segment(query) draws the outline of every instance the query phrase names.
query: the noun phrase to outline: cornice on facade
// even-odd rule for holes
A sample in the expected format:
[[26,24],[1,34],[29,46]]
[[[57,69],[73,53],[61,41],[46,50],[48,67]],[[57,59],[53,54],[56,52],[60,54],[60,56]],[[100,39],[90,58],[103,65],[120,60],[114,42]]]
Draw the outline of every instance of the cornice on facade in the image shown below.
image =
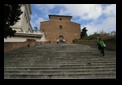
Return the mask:
[[30,15],[31,13],[32,15],[31,5],[29,4]]
[[49,18],[53,16],[54,17],[68,17],[72,18],[72,16],[68,16],[62,15],[49,15]]
[[27,33],[19,32],[21,33],[16,33],[15,36],[23,36],[36,37],[40,37],[41,38],[43,34],[39,33]]
[[67,17],[67,20],[71,20],[72,16],[59,15],[49,15],[50,20],[51,19],[58,18],[65,18],[66,19]]

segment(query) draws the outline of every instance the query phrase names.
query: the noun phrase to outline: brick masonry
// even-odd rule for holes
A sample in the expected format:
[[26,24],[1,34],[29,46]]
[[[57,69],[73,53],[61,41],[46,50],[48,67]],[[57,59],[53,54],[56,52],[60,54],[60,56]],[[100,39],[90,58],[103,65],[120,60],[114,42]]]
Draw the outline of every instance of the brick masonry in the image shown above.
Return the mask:
[[[62,35],[66,41],[66,43],[72,43],[72,40],[77,39],[81,38],[80,37],[80,24],[70,21],[71,20],[71,16],[59,16],[51,15],[53,16],[49,16],[51,20],[47,21],[41,22],[40,26],[40,30],[43,32],[44,30],[47,40],[50,41],[52,42],[50,43],[55,42],[56,42],[60,35]],[[61,30],[60,28],[61,25]]]
[[28,40],[25,42],[4,42],[4,53],[8,52],[12,50],[17,49],[22,47],[33,46],[41,44],[40,43],[33,40]]
[[[29,46],[33,46],[42,44],[44,43],[37,42],[34,40],[30,40],[28,38],[26,42],[4,42],[4,53],[8,52],[15,49],[23,47],[27,47],[29,44]],[[78,42],[78,44],[87,45],[95,47],[97,47],[97,44],[98,40],[78,40],[77,44]],[[107,47],[106,46],[107,49],[116,51],[116,43],[110,42],[105,42],[105,43]],[[49,42],[46,43],[49,44]],[[45,42],[44,44],[46,44]]]
[[78,40],[77,44],[78,43],[83,45],[96,46],[97,46],[97,42],[99,41],[96,40]]
[[[78,40],[77,42],[78,44],[87,45],[95,47],[97,47],[98,40]],[[107,49],[111,50],[116,51],[116,43],[112,42],[105,42],[106,46],[106,50]]]

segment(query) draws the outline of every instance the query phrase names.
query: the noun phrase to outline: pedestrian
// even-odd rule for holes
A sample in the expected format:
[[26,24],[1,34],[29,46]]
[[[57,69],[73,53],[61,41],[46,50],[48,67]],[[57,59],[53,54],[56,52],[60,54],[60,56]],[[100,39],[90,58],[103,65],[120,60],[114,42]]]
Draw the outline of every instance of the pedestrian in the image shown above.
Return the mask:
[[103,55],[101,56],[105,56],[104,49],[106,46],[102,39],[100,38],[99,37],[98,48],[99,49],[101,54]]
[[[98,50],[101,51],[101,46],[99,42],[98,42],[97,46],[98,44]],[[100,42],[100,39],[99,40]]]

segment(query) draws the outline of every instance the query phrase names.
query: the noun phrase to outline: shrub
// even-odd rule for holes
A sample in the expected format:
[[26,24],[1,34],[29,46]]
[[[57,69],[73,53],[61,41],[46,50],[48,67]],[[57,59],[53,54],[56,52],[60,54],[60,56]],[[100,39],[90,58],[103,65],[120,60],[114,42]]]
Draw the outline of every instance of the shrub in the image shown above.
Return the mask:
[[77,43],[78,41],[78,39],[76,39],[72,40],[73,43]]
[[98,36],[99,38],[100,34],[96,33],[93,34],[88,36],[83,38],[83,39],[90,40],[97,39]]

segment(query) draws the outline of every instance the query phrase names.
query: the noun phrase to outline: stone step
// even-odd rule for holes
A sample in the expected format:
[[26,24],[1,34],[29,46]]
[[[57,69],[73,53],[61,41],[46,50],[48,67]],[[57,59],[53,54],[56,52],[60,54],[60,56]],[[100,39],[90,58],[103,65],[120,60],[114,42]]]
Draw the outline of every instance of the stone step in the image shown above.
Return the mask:
[[[49,65],[47,64],[53,65],[54,64],[63,65],[67,65],[65,64],[70,65],[74,65],[72,64],[76,65],[80,65],[89,64],[89,63],[93,65],[102,65],[100,64],[105,65],[112,65],[113,63],[113,65],[117,63],[115,62],[106,62],[102,61],[104,62],[100,61],[99,62],[91,61],[79,61],[73,62],[67,61],[69,62],[65,61],[61,61],[59,60],[51,62],[53,61],[40,61],[34,60],[36,61],[31,60],[33,61],[20,61],[16,62],[18,61],[14,62],[15,61],[11,62],[4,62],[4,65],[9,65],[16,64],[20,64],[20,65],[33,63],[33,64],[42,65],[40,64],[44,65],[42,64]],[[35,62],[36,63],[34,63],[34,62]]]
[[96,67],[94,66],[99,67],[107,67],[105,68],[110,67],[116,67],[116,64],[111,64],[101,65],[103,64],[99,65],[101,64],[95,65],[90,64],[92,65],[88,64],[80,65],[65,65],[51,64],[46,64],[44,65],[42,64],[35,65],[31,64],[33,65],[26,64],[18,65],[12,64],[14,65],[6,65],[3,67],[25,67],[29,66],[33,67],[37,66],[38,67],[61,67],[59,68],[66,67],[76,67],[74,68],[78,67],[76,68],[85,67]]
[[96,64],[99,65],[97,64],[101,65],[100,64],[106,65],[104,64],[116,64],[116,62],[114,61],[109,62],[105,61],[101,61],[97,62],[88,60],[90,61],[86,60],[88,61],[73,61],[67,60],[63,61],[57,60],[53,61],[47,60],[46,61],[42,60],[31,60],[29,61],[14,61],[16,62],[12,61],[11,62],[7,61],[9,62],[5,61],[4,64],[5,65],[18,64],[19,62],[20,65],[25,64],[31,64],[29,63],[38,64],[36,65],[41,64],[81,64],[79,65],[90,63],[94,65]]
[[[61,59],[66,60],[70,60],[74,59],[74,61],[77,60],[82,60],[80,61],[85,60],[85,61],[88,60],[108,60],[106,61],[110,60],[108,61],[114,60],[115,62],[116,58],[112,57],[114,58],[102,57],[98,56],[100,57],[97,56],[97,57],[88,56],[90,57],[86,56],[86,57],[81,56],[75,57],[68,56],[64,55],[66,56],[63,55],[61,56],[52,57],[48,56],[40,56],[34,57],[36,56],[24,56],[26,57],[20,56],[18,56],[14,57],[13,55],[12,59],[9,57],[7,57],[8,61],[13,61],[19,60],[22,59],[22,60],[25,59],[32,59],[33,57],[34,61],[36,59],[43,60],[41,59],[48,60],[48,59],[52,60],[50,59],[54,60],[59,59],[57,60]],[[10,59],[11,60],[9,60],[9,59]]]
[[33,78],[33,79],[37,78],[44,79],[49,79],[47,78],[51,79],[56,78],[54,79],[63,78],[69,79],[71,78],[75,78],[78,79],[76,78],[81,79],[89,79],[89,78],[93,79],[98,78],[96,79],[100,78],[104,78],[102,79],[107,78],[116,78],[116,74],[110,73],[103,73],[105,74],[101,73],[102,74],[98,73],[93,74],[89,73],[78,73],[74,74],[70,73],[66,74],[62,73],[58,74],[60,73],[51,74],[47,73],[49,74],[24,74],[10,75],[4,75],[4,78],[7,79],[15,79],[13,78],[17,79],[15,78],[19,79],[23,78],[21,79],[26,79],[27,78],[28,79]]
[[[29,67],[27,66],[36,67],[34,66],[41,67],[45,67],[49,68],[50,66],[50,68],[54,67],[58,67],[63,68],[63,67],[68,68],[68,67],[75,68],[79,68],[86,67],[89,68],[87,67],[92,68],[92,67],[95,68],[95,67],[95,66],[90,65],[92,66],[84,65],[80,66],[82,65],[79,66],[65,66],[53,65],[46,65],[48,66],[44,65],[46,66],[40,65],[10,65],[12,66],[8,65],[10,66],[4,66],[7,67]],[[116,68],[116,65],[106,66],[101,66],[103,65],[99,66],[97,64],[96,68],[97,67],[101,67],[110,68],[111,67]]]
[[116,63],[114,62],[110,63],[98,62],[100,63],[96,62],[83,62],[77,63],[67,62],[69,63],[63,62],[58,61],[60,62],[48,62],[44,63],[46,62],[41,62],[41,63],[34,61],[37,63],[27,62],[13,62],[15,63],[9,62],[5,63],[4,66],[8,66],[6,65],[10,66],[14,66],[19,65],[17,66],[22,66],[29,65],[27,66],[31,65],[30,66],[34,65],[39,66],[58,66],[56,65],[61,66],[61,65],[74,66],[78,66],[78,65],[82,66],[86,65],[89,66],[87,65],[94,66],[99,66],[97,65],[101,66],[105,66],[103,65],[107,66],[112,65],[116,65]]
[[56,71],[54,70],[49,71],[51,70],[43,70],[45,71],[41,70],[37,71],[36,70],[30,71],[25,71],[21,70],[23,71],[6,71],[5,70],[4,75],[21,75],[19,74],[24,75],[39,75],[37,74],[42,75],[53,75],[60,74],[58,75],[63,74],[90,74],[88,75],[92,74],[93,75],[98,74],[102,75],[100,74],[111,74],[115,75],[116,73],[116,71],[114,70],[106,71],[108,70],[86,70],[76,71],[68,70],[70,71],[66,70],[65,71],[57,70]]
[[55,58],[60,58],[58,57],[67,58],[69,57],[70,58],[85,58],[86,60],[87,56],[89,58],[99,58],[110,59],[115,58],[116,60],[116,57],[112,55],[106,54],[105,53],[105,57],[101,57],[101,54],[99,53],[90,53],[92,54],[85,53],[87,54],[83,53],[85,54],[77,53],[78,52],[74,53],[73,52],[67,53],[59,53],[49,52],[45,51],[43,54],[43,52],[37,53],[25,53],[19,54],[21,53],[12,54],[14,53],[9,54],[5,54],[4,57],[6,58],[8,55],[10,59],[10,57],[12,57],[16,58],[27,57],[29,56],[30,58],[33,57],[37,56],[41,58],[42,57],[47,57],[52,58],[50,57]]
[[[17,63],[6,63],[5,62],[4,67],[9,66],[7,67],[12,66],[17,66],[15,65],[21,66],[32,65],[42,66],[43,65],[48,65],[46,66],[50,65],[54,66],[55,65],[74,65],[72,64],[77,65],[115,65],[117,64],[113,62],[109,63],[105,63],[103,62],[104,63],[99,62],[101,63],[94,63],[94,64],[90,62],[86,62],[78,63],[67,62],[69,63],[63,62],[59,62],[55,63],[57,62],[51,63],[53,62],[49,63],[51,62],[43,63],[35,63],[31,64],[27,63],[21,63],[23,64],[19,63],[15,62]],[[20,65],[18,65],[18,64],[19,64]]]
[[[43,55],[44,54],[50,53],[50,54],[67,54],[67,55],[82,55],[82,56],[87,56],[90,55],[90,56],[99,55],[100,54],[100,52],[81,52],[81,51],[58,51],[56,52],[56,51],[40,51],[40,52],[31,52],[31,51],[27,52],[26,50],[25,52],[12,52],[7,54],[6,52],[5,56],[9,55],[10,56],[16,55],[19,54],[19,55]],[[108,53],[105,53],[106,55],[108,55]],[[115,53],[114,55],[116,55]],[[110,56],[113,57],[113,56]],[[22,53],[22,54],[21,54]],[[110,55],[110,54],[109,54]],[[111,54],[112,55],[112,54]]]
[[4,53],[4,78],[7,79],[31,79],[61,79],[59,78],[68,79],[74,79],[72,78],[79,79],[89,79],[89,78],[93,79],[97,78],[98,79],[102,78],[105,79],[109,78],[111,79],[115,79],[116,77],[116,52],[109,51],[105,50],[105,57],[99,57],[101,56],[100,53],[97,48],[92,48],[89,46],[82,45],[76,44],[57,44],[51,45],[53,44],[50,44],[46,45],[42,45],[29,47],[25,47],[14,50],[8,53]]
[[[22,56],[30,55],[30,56],[33,56],[33,55],[40,55],[41,56],[42,55],[43,56],[43,55],[47,55],[48,54],[54,55],[54,54],[56,55],[59,54],[62,55],[62,54],[70,55],[70,56],[72,57],[73,55],[84,56],[85,57],[85,56],[96,56],[96,57],[100,55],[100,53],[81,53],[81,52],[51,52],[51,51],[42,51],[42,52],[41,51],[37,53],[35,52],[35,53],[28,53],[28,52],[25,52],[25,53],[19,52],[19,53],[16,52],[17,53],[7,54],[5,56],[8,55],[8,56],[12,56],[17,54],[19,54],[20,57],[22,55]],[[110,55],[110,54],[107,53],[105,53],[106,56]],[[116,57],[111,54],[111,57],[108,58],[111,58],[111,57]],[[20,53],[22,53],[21,55]],[[114,55],[116,55],[115,53]],[[31,51],[30,51],[31,52]],[[72,56],[71,56],[72,55]]]
[[39,70],[33,69],[34,70],[27,69],[23,69],[19,70],[21,69],[17,70],[19,69],[12,70],[14,69],[4,70],[4,73],[10,73],[8,72],[12,73],[11,72],[17,73],[15,72],[82,72],[86,71],[87,72],[91,71],[91,72],[104,71],[108,71],[106,72],[111,71],[115,71],[116,73],[116,69],[115,68],[111,68],[105,69],[106,68],[102,69],[104,68],[94,69],[87,69],[89,68],[81,69],[80,68],[74,69],[59,69],[61,68],[57,69],[52,69],[48,68],[50,69],[37,69]]
[[111,70],[109,69],[114,69],[117,67],[113,66],[108,67],[102,66],[86,66],[82,67],[78,67],[80,68],[76,67],[4,67],[4,71],[8,71],[12,70],[10,71],[14,70],[12,71],[21,70],[30,70],[28,71],[33,70],[52,70],[50,69],[57,70],[61,69],[65,70],[69,69],[70,70],[77,69],[75,70],[84,69],[88,69],[92,70],[97,69],[104,69],[102,70],[106,69]]
[[[72,50],[72,51],[65,51],[65,50],[62,50],[63,51],[59,50],[59,51],[53,51],[53,50],[49,50],[49,49],[48,50],[43,50],[42,51],[40,50],[38,51],[38,49],[35,50],[35,49],[34,50],[29,50],[29,51],[22,51],[22,52],[20,52],[18,51],[18,52],[13,52],[14,51],[5,54],[5,55],[9,55],[10,54],[11,55],[12,54],[16,55],[16,53],[23,55],[22,54],[36,54],[39,55],[40,54],[40,55],[44,53],[56,54],[56,53],[59,53],[59,54],[65,53],[65,54],[69,54],[72,53],[72,54],[77,53],[77,54],[85,54],[85,55],[88,55],[88,54],[100,54],[100,52],[96,52],[96,51],[89,51],[87,50],[87,51],[79,51],[79,50],[76,50],[76,51],[75,50]],[[105,52],[106,55],[110,54],[109,55],[117,55],[115,53],[110,53],[109,52],[107,53],[107,52]],[[39,48],[42,49],[42,48]],[[23,53],[21,54],[21,53]],[[113,56],[112,56],[113,57]]]
[[[14,59],[10,60],[6,61],[8,60],[3,61],[6,63],[7,62],[11,63],[12,62],[20,62],[20,60],[24,62],[28,62],[29,60],[33,61],[43,61],[41,60],[46,61],[55,61],[53,62],[61,60],[59,61],[61,62],[65,61],[70,62],[84,62],[82,61],[87,62],[87,61],[98,62],[117,62],[115,60],[117,59],[107,59],[93,58],[90,59],[89,57],[88,59],[81,58],[77,59],[79,58],[74,59],[74,58],[65,59],[57,58],[58,59],[54,58],[36,58],[32,57],[34,58],[30,57],[31,58],[21,58],[23,59],[20,58],[12,60]],[[31,60],[31,59],[32,59],[33,60]]]
[[69,76],[71,75],[67,76],[36,76],[38,75],[32,76],[23,76],[25,77],[21,76],[14,76],[16,75],[12,76],[7,76],[9,75],[5,76],[4,75],[4,79],[116,79],[116,78],[115,74],[113,77],[113,75],[105,76],[100,75],[102,76],[91,76],[93,77],[89,76],[85,76],[87,75],[83,76]]
[[[100,64],[105,65],[106,64],[107,65],[112,64],[116,64],[116,62],[114,61],[109,62],[111,61],[107,62],[108,61],[80,61],[74,62],[60,61],[58,64],[57,62],[45,61],[45,64],[49,65],[48,64],[48,63],[53,65],[53,64],[66,65],[66,64],[71,65],[82,65],[90,63],[93,65],[102,65]],[[8,65],[6,64],[10,65],[10,63],[16,63],[14,64],[19,63],[24,62],[21,64],[28,64],[30,62],[28,61],[21,61],[19,62],[15,61],[17,62],[12,61],[10,62],[9,60],[8,62],[4,62],[4,66],[5,64]],[[38,64],[43,64],[43,62],[35,60],[36,61],[32,60],[31,62],[41,62]],[[57,61],[58,61],[58,60],[57,59]]]
[[115,75],[111,75],[103,76],[105,75],[95,76],[91,76],[87,75],[89,76],[85,75],[79,76],[75,75],[77,76],[73,75],[64,76],[60,75],[56,76],[55,74],[55,76],[51,76],[51,75],[46,76],[34,75],[36,76],[32,75],[34,76],[28,75],[18,76],[14,75],[8,76],[10,75],[6,75],[5,77],[4,75],[4,79],[116,79],[116,76]]
[[117,73],[113,71],[111,71],[103,72],[105,71],[101,72],[90,72],[92,71],[88,72],[68,72],[70,71],[66,72],[62,72],[58,71],[59,72],[36,72],[38,73],[34,72],[35,73],[26,72],[14,73],[15,72],[9,73],[4,73],[4,75],[45,75],[43,76],[48,75],[53,75],[51,76],[56,75],[65,75],[63,76],[68,75],[114,75]]

